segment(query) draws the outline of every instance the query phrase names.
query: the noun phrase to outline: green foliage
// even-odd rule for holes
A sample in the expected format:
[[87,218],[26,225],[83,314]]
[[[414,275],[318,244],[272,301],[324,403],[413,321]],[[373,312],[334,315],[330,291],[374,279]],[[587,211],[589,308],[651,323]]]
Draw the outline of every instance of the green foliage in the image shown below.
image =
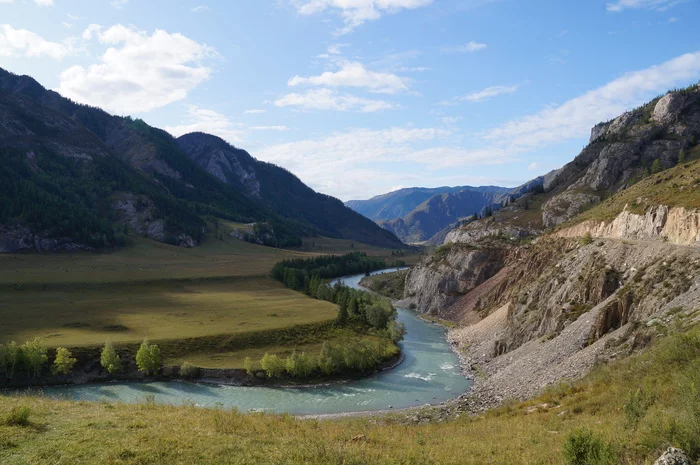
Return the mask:
[[180,368],[180,376],[187,379],[197,379],[200,375],[200,368],[189,362],[185,361]]
[[388,301],[376,299],[372,304],[365,307],[365,314],[367,323],[372,327],[380,330],[385,329],[390,321],[395,317],[396,311]]
[[30,419],[31,411],[28,407],[24,406],[22,407],[13,407],[11,411],[6,415],[2,422],[6,426],[20,426],[24,427],[31,425]]
[[363,252],[354,252],[340,256],[327,255],[308,259],[295,259],[283,261],[275,265],[272,271],[273,277],[288,287],[301,292],[307,292],[301,286],[307,277],[311,280],[315,276],[321,280],[330,279],[350,275],[365,273],[382,269],[387,267],[383,259],[369,257]]
[[581,244],[585,246],[585,245],[589,245],[593,243],[593,239],[591,233],[589,232],[587,232],[581,237],[580,242]]
[[137,352],[136,359],[137,366],[140,371],[146,375],[152,375],[157,373],[162,367],[162,361],[161,352],[158,346],[149,343],[148,339],[144,339],[144,340]]
[[298,353],[295,351],[285,360],[285,368],[287,373],[291,376],[297,378],[307,378],[314,372],[317,367],[312,358],[305,353]]
[[273,378],[282,377],[286,369],[285,361],[278,356],[273,354],[266,353],[261,360],[260,364],[262,368],[266,373],[268,377]]
[[662,171],[663,169],[663,167],[660,160],[659,159],[655,159],[653,163],[651,168],[651,172],[652,174],[656,174]]
[[395,321],[391,321],[388,326],[387,330],[389,339],[396,343],[402,341],[406,333],[406,328],[404,324],[400,322]]
[[644,417],[649,409],[653,404],[655,400],[654,396],[645,390],[639,389],[630,393],[623,407],[624,412],[627,420],[627,425],[629,428],[636,429],[639,423]]
[[101,365],[105,371],[110,374],[114,374],[118,373],[122,371],[122,366],[120,358],[110,341],[107,341],[101,353],[100,362],[101,360]]
[[22,358],[28,376],[39,377],[42,371],[45,367],[48,361],[47,350],[40,338],[36,338],[33,340],[27,342],[21,346]]
[[682,164],[686,161],[687,155],[686,151],[683,149],[682,148],[679,152],[678,157],[678,164]]
[[581,428],[572,432],[567,436],[564,448],[565,463],[568,465],[612,465],[620,463],[618,455],[613,446],[607,443],[587,428]]
[[4,355],[4,373],[7,379],[12,380],[22,362],[22,349],[14,340],[5,346],[2,351]]
[[77,360],[76,358],[72,357],[72,353],[67,349],[62,347],[56,348],[56,356],[53,364],[52,369],[53,374],[61,374],[66,375],[70,374]]
[[252,376],[253,374],[254,376],[258,369],[258,364],[250,357],[246,357],[244,361],[244,370],[245,368],[247,374]]

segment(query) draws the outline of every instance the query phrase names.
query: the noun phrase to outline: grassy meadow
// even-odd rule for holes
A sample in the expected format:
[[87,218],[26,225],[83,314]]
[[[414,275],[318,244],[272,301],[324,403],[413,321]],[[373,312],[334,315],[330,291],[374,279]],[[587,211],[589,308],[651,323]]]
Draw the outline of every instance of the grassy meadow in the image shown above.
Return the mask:
[[[58,401],[39,397],[0,397],[0,461],[3,465],[100,463],[109,464],[392,464],[597,464],[651,464],[667,446],[681,447],[698,459],[700,455],[700,333],[692,332],[664,337],[642,354],[601,366],[580,382],[559,385],[528,402],[514,403],[477,417],[462,416],[420,424],[408,419],[415,415],[424,418],[435,417],[431,410],[370,417],[332,420],[298,419],[285,415],[244,414],[233,411],[203,409],[192,406],[124,405]],[[23,420],[20,412],[29,407],[29,418]]]
[[268,276],[275,263],[287,258],[311,257],[320,254],[338,254],[358,250],[392,260],[391,251],[345,241],[326,238],[309,239],[319,247],[284,250],[260,246],[235,239],[227,234],[235,225],[220,221],[216,232],[206,237],[202,245],[192,249],[184,249],[132,236],[129,246],[109,253],[0,254],[0,344],[15,340],[21,343],[39,336],[48,347],[96,347],[109,340],[118,345],[138,343],[146,337],[162,345],[170,356],[166,363],[179,363],[187,355],[202,367],[223,368],[240,368],[246,355],[257,359],[263,352],[286,354],[295,348],[315,353],[320,350],[322,341],[337,338],[326,326],[337,316],[337,306],[287,289]]

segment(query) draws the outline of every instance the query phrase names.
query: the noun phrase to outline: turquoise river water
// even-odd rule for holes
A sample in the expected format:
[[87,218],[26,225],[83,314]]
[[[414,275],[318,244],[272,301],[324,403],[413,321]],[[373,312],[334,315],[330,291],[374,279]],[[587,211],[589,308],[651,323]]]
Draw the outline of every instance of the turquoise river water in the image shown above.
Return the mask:
[[[254,410],[305,415],[332,414],[401,408],[446,401],[467,391],[472,383],[460,373],[458,360],[446,341],[444,329],[419,318],[410,310],[398,309],[398,318],[407,328],[406,337],[400,345],[405,358],[399,366],[364,379],[325,386],[297,388],[248,387],[200,384],[184,382],[155,382],[151,383],[129,382],[53,387],[43,389],[44,394],[49,397],[89,401],[135,403],[153,400],[158,403],[177,405],[190,404],[207,407],[236,408],[242,411]],[[359,288],[359,282],[364,275],[358,275],[339,279],[349,286]],[[391,272],[396,270],[384,270],[377,273]]]

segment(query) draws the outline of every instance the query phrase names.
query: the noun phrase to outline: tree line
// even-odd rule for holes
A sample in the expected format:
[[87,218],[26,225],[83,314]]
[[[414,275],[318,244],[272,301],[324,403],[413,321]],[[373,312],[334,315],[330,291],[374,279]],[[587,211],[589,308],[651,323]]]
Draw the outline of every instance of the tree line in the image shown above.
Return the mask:
[[[44,374],[49,365],[48,350],[40,338],[36,338],[21,345],[14,341],[4,344],[0,344],[0,376],[4,376],[6,380],[12,381],[18,373],[26,373],[27,378],[38,378]],[[146,338],[137,352],[135,359],[138,369],[147,376],[157,373],[162,367],[162,359],[159,347],[150,343]],[[53,375],[69,375],[72,371],[77,360],[68,348],[59,347],[55,351],[54,359],[50,366],[50,370]],[[123,371],[122,360],[111,343],[107,342],[101,352],[100,362],[103,369],[110,374],[115,374]]]
[[268,378],[288,378],[306,379],[318,376],[329,376],[352,373],[366,373],[375,369],[389,358],[397,354],[398,350],[394,344],[390,344],[386,339],[377,339],[363,338],[356,340],[352,340],[342,345],[335,345],[325,341],[318,356],[314,357],[302,352],[294,352],[286,358],[267,353],[257,362],[248,357],[244,360],[244,367],[249,375],[256,375],[263,371]]

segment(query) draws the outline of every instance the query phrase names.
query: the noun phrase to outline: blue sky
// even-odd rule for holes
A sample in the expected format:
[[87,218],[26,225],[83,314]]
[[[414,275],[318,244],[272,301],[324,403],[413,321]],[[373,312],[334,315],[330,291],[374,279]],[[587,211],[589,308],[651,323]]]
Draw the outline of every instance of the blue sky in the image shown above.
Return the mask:
[[75,100],[141,118],[176,135],[196,130],[217,134],[256,157],[288,168],[313,188],[343,199],[366,198],[401,187],[496,184],[512,187],[569,162],[587,142],[590,128],[671,89],[700,81],[699,0],[588,0],[584,1],[462,0],[0,0],[0,67],[31,77]]

